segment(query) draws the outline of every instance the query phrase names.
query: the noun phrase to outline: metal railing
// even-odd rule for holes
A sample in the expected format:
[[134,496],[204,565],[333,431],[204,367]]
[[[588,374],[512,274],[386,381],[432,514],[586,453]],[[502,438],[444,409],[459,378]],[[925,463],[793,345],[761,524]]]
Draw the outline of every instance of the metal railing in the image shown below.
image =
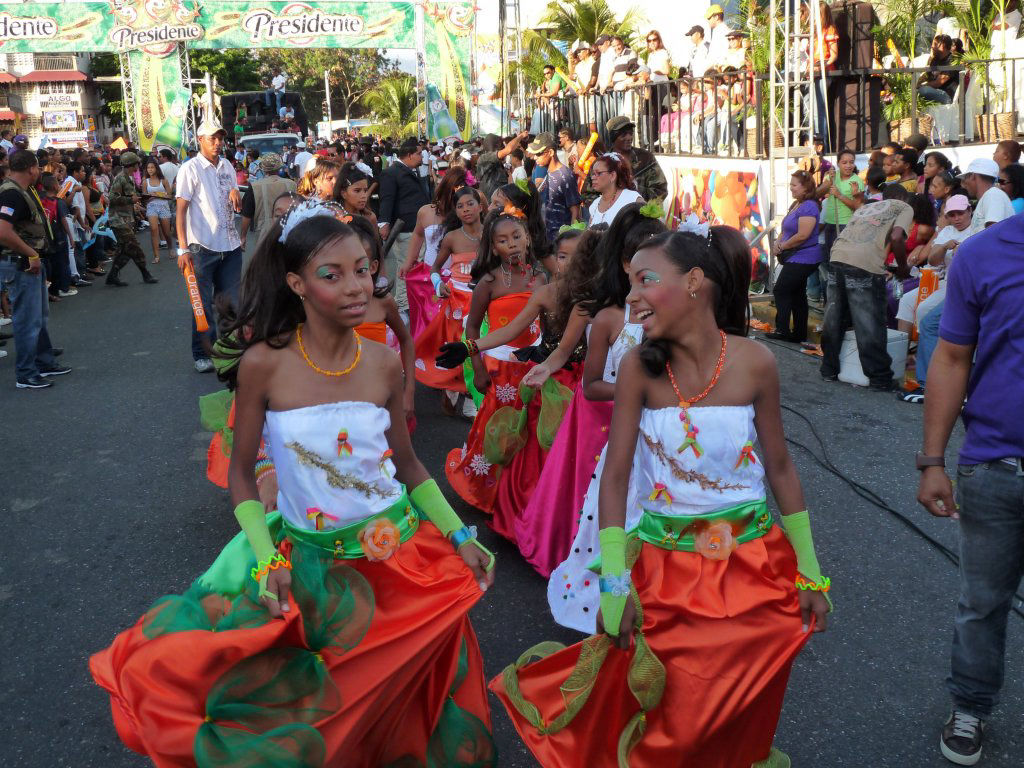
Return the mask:
[[[867,153],[890,140],[901,140],[913,133],[926,133],[935,145],[986,143],[1018,135],[1017,102],[1024,102],[1024,58],[972,61],[969,66],[924,66],[883,69],[834,71],[825,79],[830,149],[849,148],[859,153]],[[781,145],[783,136],[768,137],[767,76],[747,69],[629,87],[623,90],[552,98],[534,98],[527,126],[534,133],[569,127],[579,139],[595,129],[607,147],[606,121],[622,114],[636,124],[634,143],[658,154],[739,158],[767,157],[769,140]],[[951,73],[957,85],[949,105],[928,100],[920,91],[922,75],[931,72]],[[791,145],[800,146],[812,137],[800,135],[800,121],[792,114],[784,123],[789,125]],[[797,109],[811,110],[809,88],[794,86],[793,103]],[[884,104],[900,100],[904,108],[895,110],[901,119],[890,124],[884,117]]]

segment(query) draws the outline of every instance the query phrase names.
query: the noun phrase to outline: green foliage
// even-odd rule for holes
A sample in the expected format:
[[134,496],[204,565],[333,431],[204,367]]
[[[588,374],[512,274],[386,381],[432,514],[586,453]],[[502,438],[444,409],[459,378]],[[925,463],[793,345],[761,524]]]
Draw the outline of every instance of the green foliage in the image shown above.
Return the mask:
[[[122,86],[120,82],[98,83],[98,85],[104,104],[100,112],[109,117],[114,121],[123,123],[125,115]],[[90,74],[94,77],[103,77],[120,76],[120,66],[118,56],[113,53],[98,53],[93,55],[90,61]]]
[[912,60],[919,53],[916,49],[917,21],[935,10],[948,9],[951,3],[934,0],[886,0],[885,7],[887,15],[885,23],[874,28],[873,32],[877,43],[884,52],[887,48],[887,41],[891,39],[902,56]]
[[364,96],[384,79],[397,71],[397,62],[387,57],[385,52],[377,49],[315,49],[273,49],[261,53],[262,68],[268,73],[274,67],[280,67],[289,77],[288,90],[301,92],[305,110],[311,117],[321,115],[324,96],[324,71],[328,72],[331,88],[333,117],[352,116]]
[[370,112],[374,122],[369,132],[400,139],[418,135],[418,110],[416,84],[411,74],[398,72],[390,75],[379,82],[377,86],[363,96],[362,102]]
[[208,73],[217,78],[217,91],[230,92],[255,90],[259,87],[260,65],[250,51],[242,49],[224,49],[222,50],[193,50],[189,52],[191,73],[194,78],[198,79]]
[[541,57],[541,62],[550,62],[564,67],[567,58],[552,44],[556,41],[572,44],[577,40],[592,43],[601,34],[618,35],[636,51],[640,40],[640,25],[645,19],[643,15],[634,9],[628,11],[619,19],[605,0],[551,0],[537,30],[523,30],[523,41],[529,54]]

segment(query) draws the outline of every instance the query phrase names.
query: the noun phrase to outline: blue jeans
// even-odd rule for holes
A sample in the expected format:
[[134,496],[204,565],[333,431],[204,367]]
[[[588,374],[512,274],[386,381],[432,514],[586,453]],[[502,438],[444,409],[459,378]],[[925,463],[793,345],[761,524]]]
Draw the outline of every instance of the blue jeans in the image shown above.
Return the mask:
[[15,347],[16,378],[20,381],[40,374],[40,368],[45,369],[56,365],[47,328],[48,304],[45,267],[41,265],[39,274],[33,275],[21,270],[15,262],[0,259],[0,279],[9,296],[12,309],[12,330]]
[[928,86],[918,86],[918,97],[942,104],[947,105],[952,103],[952,97],[946,92],[942,90]]
[[823,376],[838,376],[840,351],[847,327],[852,324],[855,334],[862,369],[872,386],[885,386],[893,382],[892,363],[887,347],[885,275],[872,273],[840,262],[834,262],[829,265],[827,284],[828,302],[824,316],[821,343],[823,355],[820,371]]
[[916,377],[921,387],[925,387],[928,367],[933,354],[938,342],[940,325],[942,314],[943,304],[940,304],[925,316],[918,319],[918,331],[919,337],[916,358]]
[[957,470],[957,487],[960,521],[960,593],[954,627],[951,657],[951,673],[946,682],[956,708],[982,718],[987,717],[998,702],[1004,675],[1004,657],[1008,612],[1024,571],[1024,471],[1019,467],[996,461],[975,465],[960,465]]
[[215,297],[225,293],[237,304],[243,257],[241,247],[227,252],[219,252],[200,247],[199,252],[193,255],[193,264],[200,294],[210,329],[202,334],[196,330],[194,314],[192,318],[192,352],[194,360],[209,358],[209,348],[217,337],[213,307]]

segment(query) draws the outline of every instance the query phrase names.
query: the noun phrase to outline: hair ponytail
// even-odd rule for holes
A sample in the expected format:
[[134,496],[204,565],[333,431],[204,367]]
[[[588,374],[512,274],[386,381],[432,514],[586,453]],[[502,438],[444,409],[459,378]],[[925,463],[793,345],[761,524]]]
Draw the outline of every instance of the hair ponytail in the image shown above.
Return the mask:
[[[701,269],[714,286],[714,313],[717,327],[731,335],[746,336],[749,330],[750,312],[748,294],[751,272],[751,250],[747,241],[738,230],[727,226],[713,226],[707,238],[689,232],[673,232],[660,235],[644,243],[642,248],[660,248],[682,275],[696,267]],[[638,353],[645,368],[652,377],[660,376],[669,358],[669,345],[667,340],[644,338]]]

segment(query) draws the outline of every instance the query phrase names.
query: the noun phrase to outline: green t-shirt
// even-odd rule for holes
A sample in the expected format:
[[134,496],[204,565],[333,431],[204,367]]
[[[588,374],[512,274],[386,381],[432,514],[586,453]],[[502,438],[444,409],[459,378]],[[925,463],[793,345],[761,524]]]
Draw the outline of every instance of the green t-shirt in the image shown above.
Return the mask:
[[[843,226],[849,222],[853,210],[837,198],[827,195],[823,201],[824,223]],[[843,180],[836,176],[834,183],[842,196],[852,198],[855,194],[864,192],[864,183],[856,174],[852,174],[848,179]]]

